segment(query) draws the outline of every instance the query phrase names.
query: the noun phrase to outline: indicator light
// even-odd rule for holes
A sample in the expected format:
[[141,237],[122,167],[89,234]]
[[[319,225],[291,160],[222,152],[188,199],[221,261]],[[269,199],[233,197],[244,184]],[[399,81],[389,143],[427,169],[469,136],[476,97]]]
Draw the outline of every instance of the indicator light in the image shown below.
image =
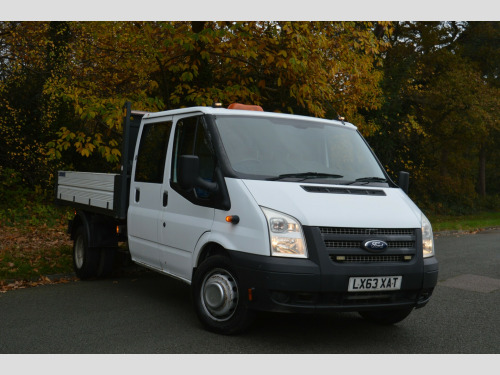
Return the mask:
[[240,220],[239,216],[235,215],[230,215],[232,216],[226,216],[225,221],[226,219],[226,222],[234,224],[238,224]]

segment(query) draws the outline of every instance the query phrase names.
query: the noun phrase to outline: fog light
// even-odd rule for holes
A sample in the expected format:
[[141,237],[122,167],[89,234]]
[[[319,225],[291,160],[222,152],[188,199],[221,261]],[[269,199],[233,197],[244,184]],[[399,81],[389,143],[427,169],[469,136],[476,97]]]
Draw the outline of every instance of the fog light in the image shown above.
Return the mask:
[[274,301],[278,303],[284,303],[282,304],[289,302],[290,298],[289,297],[286,293],[280,292],[272,292],[271,296]]

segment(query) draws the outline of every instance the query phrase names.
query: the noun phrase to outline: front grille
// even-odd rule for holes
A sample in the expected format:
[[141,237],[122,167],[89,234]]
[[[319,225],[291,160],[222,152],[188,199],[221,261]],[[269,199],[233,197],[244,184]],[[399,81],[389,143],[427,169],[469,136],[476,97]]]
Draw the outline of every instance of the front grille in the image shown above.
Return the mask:
[[397,229],[375,228],[351,228],[329,227],[320,227],[320,231],[322,235],[326,234],[343,235],[414,235],[414,229],[403,229],[395,228]]
[[[334,227],[321,227],[319,228],[325,248],[331,260],[335,263],[367,263],[371,262],[375,263],[388,262],[407,262],[413,260],[417,252],[417,230],[410,228],[356,228]],[[387,248],[380,251],[369,251],[364,246],[365,242],[379,239],[387,244]]]
[[340,263],[365,263],[370,262],[368,263],[379,262],[407,262],[413,259],[413,255],[402,256],[404,255],[340,255],[330,254],[330,258],[333,262]]
[[322,296],[322,303],[332,306],[352,306],[373,305],[378,304],[383,305],[387,305],[398,302],[413,303],[417,302],[418,295],[418,291],[394,291],[390,292],[351,293],[327,293]]
[[351,307],[355,308],[370,305],[390,305],[396,303],[401,303],[414,304],[418,301],[431,298],[432,289],[423,296],[414,290],[404,291],[366,292],[357,293],[353,292],[335,292],[315,293],[272,291],[271,296],[274,302],[281,305],[302,306],[335,307],[342,307],[344,311],[349,311],[348,308]]

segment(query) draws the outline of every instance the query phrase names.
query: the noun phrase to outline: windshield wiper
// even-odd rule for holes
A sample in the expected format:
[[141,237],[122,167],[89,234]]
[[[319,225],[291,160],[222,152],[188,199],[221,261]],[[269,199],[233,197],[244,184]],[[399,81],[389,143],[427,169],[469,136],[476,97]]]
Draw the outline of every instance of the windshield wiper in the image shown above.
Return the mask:
[[336,179],[344,177],[342,175],[314,172],[305,172],[301,173],[296,173],[282,174],[278,176],[274,177],[271,177],[267,179],[271,181],[280,180],[288,178],[301,178],[302,180],[320,178],[334,178]]
[[346,185],[350,185],[355,183],[358,182],[363,182],[367,183],[374,182],[387,182],[389,181],[385,178],[377,177],[364,177],[356,179],[356,180],[346,184]]

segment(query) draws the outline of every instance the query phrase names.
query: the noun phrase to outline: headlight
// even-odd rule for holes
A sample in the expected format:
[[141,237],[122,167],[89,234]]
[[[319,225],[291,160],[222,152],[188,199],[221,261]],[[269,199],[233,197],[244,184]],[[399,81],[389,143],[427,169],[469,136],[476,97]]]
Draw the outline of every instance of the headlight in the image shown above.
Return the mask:
[[434,256],[434,248],[433,233],[431,224],[424,214],[422,214],[422,224],[421,222],[422,230],[423,252],[423,257],[426,258]]
[[266,217],[268,224],[271,248],[271,256],[306,258],[308,257],[305,240],[300,223],[292,217],[276,211],[267,208],[261,207]]

